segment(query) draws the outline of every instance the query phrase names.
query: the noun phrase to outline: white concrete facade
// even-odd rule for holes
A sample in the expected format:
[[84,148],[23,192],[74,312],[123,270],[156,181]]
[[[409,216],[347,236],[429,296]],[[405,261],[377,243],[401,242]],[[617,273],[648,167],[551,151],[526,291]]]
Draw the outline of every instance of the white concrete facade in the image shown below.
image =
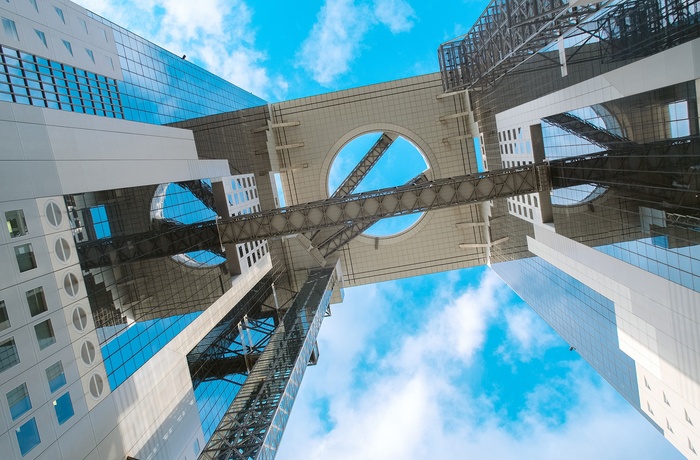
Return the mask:
[[[270,269],[272,264],[264,241],[246,249],[239,263],[246,268],[232,280],[231,288],[114,391],[110,390],[63,196],[72,194],[205,178],[225,182],[232,202],[228,213],[252,212],[260,207],[253,175],[230,176],[226,160],[198,160],[191,131],[0,102],[0,136],[3,140],[0,162],[0,215],[4,220],[0,238],[0,298],[10,325],[0,330],[0,343],[5,344],[0,380],[0,448],[4,458],[31,459],[115,459],[129,455],[139,458],[192,458],[205,442],[186,358],[187,354]],[[25,384],[31,406],[13,419],[7,394]],[[19,448],[17,430],[35,422],[41,442],[23,453]],[[74,415],[60,421],[54,407],[57,399],[68,394]],[[52,391],[46,371],[59,362],[66,382]],[[33,314],[29,297],[39,288],[46,302]],[[41,342],[37,325],[43,331],[48,320],[54,337]],[[8,217],[24,216],[17,229],[4,225]],[[16,251],[31,248],[32,259],[17,260]],[[233,193],[243,193],[236,204]]]

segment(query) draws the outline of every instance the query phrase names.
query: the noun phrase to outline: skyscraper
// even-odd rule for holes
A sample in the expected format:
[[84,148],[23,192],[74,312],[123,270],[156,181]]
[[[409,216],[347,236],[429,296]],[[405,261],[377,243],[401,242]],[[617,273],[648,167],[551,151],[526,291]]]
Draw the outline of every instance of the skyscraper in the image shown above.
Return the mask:
[[[700,65],[696,2],[550,3],[493,1],[469,33],[440,47],[441,73],[268,105],[256,97],[69,2],[18,0],[1,5],[0,116],[3,142],[0,207],[8,227],[0,239],[5,256],[0,259],[0,446],[16,458],[267,458],[273,456],[306,365],[316,361],[315,335],[330,303],[341,300],[343,287],[488,263],[605,378],[685,455],[694,456],[700,442],[697,362],[700,256],[698,249],[698,82]],[[401,187],[355,197],[352,192],[379,156],[400,136],[419,148],[431,168]],[[327,189],[333,158],[350,140],[369,132],[384,133],[337,191]],[[386,239],[361,234],[379,217],[428,210],[410,229]],[[259,213],[280,206],[274,176],[279,175],[290,211]],[[477,155],[487,170],[510,168],[505,174],[477,174]]]

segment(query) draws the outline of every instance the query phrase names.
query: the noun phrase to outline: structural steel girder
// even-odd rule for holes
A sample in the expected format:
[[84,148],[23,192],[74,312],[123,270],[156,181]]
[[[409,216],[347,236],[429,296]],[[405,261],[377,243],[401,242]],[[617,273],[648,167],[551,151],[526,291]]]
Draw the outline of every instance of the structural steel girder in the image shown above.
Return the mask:
[[141,233],[100,239],[77,244],[77,249],[82,268],[87,269],[129,262],[186,253],[198,250],[220,250],[219,237],[214,221],[186,225],[180,224],[169,224],[165,220],[158,229]]
[[382,156],[395,140],[395,136],[387,133],[383,133],[368,152],[344,180],[334,193],[332,194],[331,198],[340,198],[351,194],[357,187],[362,180],[376,164]]
[[216,209],[213,191],[211,186],[202,180],[194,180],[190,181],[186,181],[180,182],[177,184],[188,190],[196,197],[209,209],[216,212]]
[[317,229],[359,223],[373,222],[377,219],[484,201],[496,198],[549,190],[548,165],[530,165],[410,185],[383,189],[351,195],[342,198],[324,200],[218,221],[222,243],[239,243],[295,234]]
[[700,204],[700,139],[695,136],[611,150],[604,152],[542,163],[383,189],[234,217],[220,221],[178,226],[139,234],[105,239],[79,244],[78,249],[82,266],[88,268],[131,261],[136,259],[158,257],[204,249],[216,249],[223,245],[293,235],[325,228],[336,229],[318,247],[327,255],[338,249],[379,219],[536,192],[591,183],[614,189],[623,196],[664,204],[668,209],[676,207],[681,214]]
[[634,148],[638,146],[636,143],[629,140],[610,131],[597,126],[571,114],[567,113],[562,113],[544,118],[543,121],[560,128],[574,135],[582,138],[604,149],[615,149]]
[[316,338],[334,286],[334,269],[330,268],[311,273],[253,368],[203,450],[199,458],[214,460],[234,460],[272,459],[275,454],[305,370],[315,348]]
[[438,51],[444,89],[446,92],[492,85],[497,80],[577,25],[583,22],[600,9],[600,3],[586,4],[586,1],[572,8],[566,0],[492,0],[474,25],[466,35],[455,40],[442,44]]
[[[338,230],[323,241],[317,245],[318,248],[324,257],[327,257],[361,234],[381,219],[379,218],[366,222],[352,223]],[[429,181],[427,177],[423,172],[417,176],[413,178],[404,185],[408,186]]]

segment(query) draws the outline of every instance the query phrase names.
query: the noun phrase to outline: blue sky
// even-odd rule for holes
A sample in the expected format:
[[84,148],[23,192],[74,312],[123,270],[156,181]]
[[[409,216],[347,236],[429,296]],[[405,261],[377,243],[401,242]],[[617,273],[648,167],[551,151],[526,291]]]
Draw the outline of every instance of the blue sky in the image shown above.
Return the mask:
[[[542,459],[670,459],[682,457],[637,413],[602,380],[489,270],[480,268],[349,289],[344,303],[333,307],[333,316],[326,319],[319,335],[320,363],[307,371],[277,459],[423,459],[427,458]],[[483,1],[336,0],[296,2],[246,2],[238,0],[78,0],[80,4],[197,63],[269,101],[289,99],[437,71],[436,49],[441,42],[465,32],[486,5]]]

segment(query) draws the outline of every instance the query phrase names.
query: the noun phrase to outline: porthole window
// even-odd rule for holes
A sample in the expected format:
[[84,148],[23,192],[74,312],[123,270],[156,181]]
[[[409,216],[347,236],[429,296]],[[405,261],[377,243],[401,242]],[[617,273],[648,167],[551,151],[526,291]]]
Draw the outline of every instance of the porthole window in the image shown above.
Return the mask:
[[86,311],[80,305],[73,310],[72,317],[72,323],[75,329],[79,332],[83,332],[87,326],[88,319]]
[[76,275],[72,273],[67,273],[64,278],[64,288],[66,292],[69,296],[74,297],[78,294],[79,290],[79,283],[78,279]]
[[104,390],[104,381],[102,377],[98,374],[93,374],[90,379],[89,386],[89,390],[92,397],[96,399],[100,398]]
[[71,248],[69,242],[65,238],[59,237],[55,243],[55,253],[58,259],[62,262],[66,262],[70,259],[71,253]]
[[55,228],[59,228],[62,222],[63,216],[61,209],[58,204],[50,200],[46,205],[45,212],[47,221]]
[[96,356],[96,349],[94,345],[91,341],[87,341],[82,344],[81,350],[81,358],[84,363],[89,366],[93,364]]

